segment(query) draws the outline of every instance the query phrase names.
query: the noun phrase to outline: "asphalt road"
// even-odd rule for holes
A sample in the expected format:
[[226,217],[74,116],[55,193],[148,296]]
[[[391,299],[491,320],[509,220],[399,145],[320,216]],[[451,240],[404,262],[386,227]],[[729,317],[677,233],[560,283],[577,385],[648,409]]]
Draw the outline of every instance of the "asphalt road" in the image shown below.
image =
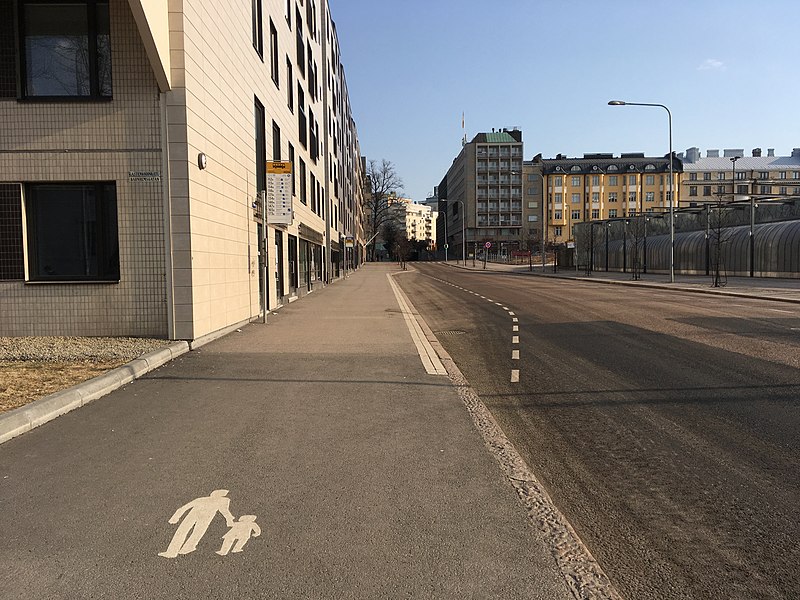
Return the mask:
[[[630,599],[787,599],[800,597],[800,477],[800,307],[774,302],[461,270],[441,265],[419,265],[416,272],[398,278],[403,288],[623,596]],[[520,382],[511,383],[517,369]]]

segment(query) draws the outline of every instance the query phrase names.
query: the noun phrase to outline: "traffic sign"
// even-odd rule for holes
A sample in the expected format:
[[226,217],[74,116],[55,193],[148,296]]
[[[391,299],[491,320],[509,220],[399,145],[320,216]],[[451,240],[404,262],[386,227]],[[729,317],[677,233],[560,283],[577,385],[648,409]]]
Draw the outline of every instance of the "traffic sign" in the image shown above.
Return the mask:
[[492,244],[491,242],[487,241],[486,243],[485,241],[484,247],[487,249],[491,248]]
[[444,249],[448,249],[449,248],[449,244],[445,243],[447,244],[444,244]]

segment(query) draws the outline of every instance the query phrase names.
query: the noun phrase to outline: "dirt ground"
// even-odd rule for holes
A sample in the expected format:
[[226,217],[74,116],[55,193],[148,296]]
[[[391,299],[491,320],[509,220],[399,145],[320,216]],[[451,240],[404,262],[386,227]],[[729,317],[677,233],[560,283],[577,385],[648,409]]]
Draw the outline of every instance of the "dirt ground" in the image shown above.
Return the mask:
[[125,359],[107,362],[87,362],[0,361],[0,413],[14,409],[55,392],[62,390],[102,374],[127,362]]

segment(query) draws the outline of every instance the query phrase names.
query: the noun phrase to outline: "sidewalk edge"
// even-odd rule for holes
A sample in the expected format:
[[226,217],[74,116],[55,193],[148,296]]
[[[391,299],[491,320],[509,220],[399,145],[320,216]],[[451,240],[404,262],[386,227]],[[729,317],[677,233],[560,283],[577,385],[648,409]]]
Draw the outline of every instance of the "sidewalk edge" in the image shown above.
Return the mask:
[[569,523],[554,504],[551,498],[494,418],[420,314],[408,300],[412,312],[424,334],[444,365],[450,380],[471,416],[474,425],[481,435],[485,445],[516,492],[520,501],[527,513],[532,526],[545,535],[545,540],[568,586],[575,597],[585,600],[623,600],[610,580]]
[[189,345],[186,341],[178,341],[158,350],[143,355],[126,364],[69,388],[54,393],[34,401],[26,405],[0,415],[0,444],[20,435],[103,396],[125,385],[190,350]]

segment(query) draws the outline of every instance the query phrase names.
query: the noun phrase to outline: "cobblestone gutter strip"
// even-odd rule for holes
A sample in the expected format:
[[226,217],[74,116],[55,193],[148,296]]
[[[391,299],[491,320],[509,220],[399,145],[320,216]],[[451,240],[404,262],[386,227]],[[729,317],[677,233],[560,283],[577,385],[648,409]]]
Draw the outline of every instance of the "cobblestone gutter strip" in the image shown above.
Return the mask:
[[449,377],[471,416],[487,447],[514,488],[533,525],[544,534],[544,538],[552,553],[575,598],[579,600],[622,600],[622,598],[577,534],[557,508],[550,497],[468,382],[422,318],[412,309],[417,316],[420,325],[445,366]]
[[0,415],[0,444],[114,391],[148,372],[189,351],[188,342],[174,342],[167,347],[147,353],[128,363],[99,376],[67,389],[52,394],[24,406]]

